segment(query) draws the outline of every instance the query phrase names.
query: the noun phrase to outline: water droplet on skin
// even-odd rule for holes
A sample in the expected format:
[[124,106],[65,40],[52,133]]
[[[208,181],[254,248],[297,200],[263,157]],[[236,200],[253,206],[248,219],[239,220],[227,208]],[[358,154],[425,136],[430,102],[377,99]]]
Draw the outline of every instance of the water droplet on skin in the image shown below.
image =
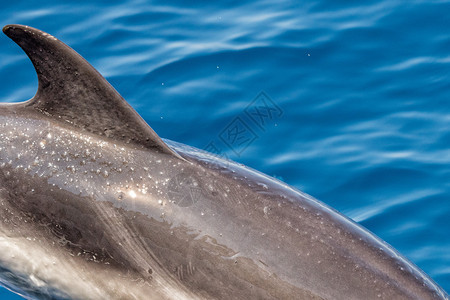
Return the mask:
[[263,189],[268,190],[268,186],[266,184],[262,183],[258,183],[258,186],[262,187]]
[[266,218],[268,216],[269,208],[270,207],[265,206],[263,209],[263,211]]

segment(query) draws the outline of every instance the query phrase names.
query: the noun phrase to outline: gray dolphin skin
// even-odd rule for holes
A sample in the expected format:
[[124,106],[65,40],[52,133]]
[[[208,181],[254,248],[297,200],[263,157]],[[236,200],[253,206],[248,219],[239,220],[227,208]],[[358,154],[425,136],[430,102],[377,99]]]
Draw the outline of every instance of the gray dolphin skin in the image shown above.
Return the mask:
[[0,284],[28,299],[343,299],[448,299],[446,292],[424,273],[390,246],[368,231],[333,209],[284,183],[239,164],[223,160],[209,153],[178,143],[162,140],[98,72],[71,48],[47,33],[22,25],[7,25],[2,31],[21,47],[32,61],[37,73],[39,85],[36,95],[30,101],[0,105]]

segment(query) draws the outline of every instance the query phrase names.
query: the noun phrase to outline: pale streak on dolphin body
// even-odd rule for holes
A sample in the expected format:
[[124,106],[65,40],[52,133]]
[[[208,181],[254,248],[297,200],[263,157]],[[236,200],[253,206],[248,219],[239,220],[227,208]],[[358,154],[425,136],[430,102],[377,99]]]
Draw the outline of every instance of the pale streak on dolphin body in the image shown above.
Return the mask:
[[29,298],[48,299],[427,299],[448,299],[447,294],[425,274],[388,245],[363,228],[327,206],[279,181],[241,165],[223,160],[205,152],[173,142],[161,140],[156,134],[94,68],[66,45],[42,31],[20,25],[8,25],[3,31],[24,49],[36,68],[40,86],[35,97],[25,103],[0,104],[0,284]]

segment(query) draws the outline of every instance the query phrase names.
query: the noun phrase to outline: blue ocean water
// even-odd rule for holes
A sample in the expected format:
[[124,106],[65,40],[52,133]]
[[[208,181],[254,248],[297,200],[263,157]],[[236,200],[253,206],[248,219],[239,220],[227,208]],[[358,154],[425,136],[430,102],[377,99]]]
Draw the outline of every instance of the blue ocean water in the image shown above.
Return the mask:
[[[213,151],[280,179],[330,205],[361,224],[392,245],[427,273],[446,290],[450,291],[450,35],[450,1],[364,1],[292,1],[288,0],[238,1],[198,1],[194,4],[181,1],[92,1],[85,3],[41,0],[24,2],[4,1],[0,14],[1,25],[12,23],[29,25],[51,33],[72,47],[94,65],[155,130],[162,137]],[[0,38],[0,98],[2,102],[23,101],[32,97],[37,89],[37,80],[32,65],[18,46],[4,36]],[[251,137],[237,146],[223,134],[238,123]],[[255,103],[265,103],[280,110],[266,110],[264,120],[248,113]],[[13,293],[0,289],[0,299],[19,299]]]

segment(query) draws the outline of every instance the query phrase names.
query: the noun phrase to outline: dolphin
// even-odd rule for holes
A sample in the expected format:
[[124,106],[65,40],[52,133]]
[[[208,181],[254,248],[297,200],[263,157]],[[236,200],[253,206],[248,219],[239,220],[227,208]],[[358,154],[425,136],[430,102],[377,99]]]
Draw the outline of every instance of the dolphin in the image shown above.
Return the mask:
[[0,104],[0,284],[28,299],[408,299],[448,299],[446,292],[416,266],[375,235],[330,207],[282,182],[244,166],[192,147],[161,139],[100,74],[74,50],[49,34],[24,25],[6,25],[2,31],[21,47],[32,61],[38,76],[38,91],[32,99],[24,103]]

